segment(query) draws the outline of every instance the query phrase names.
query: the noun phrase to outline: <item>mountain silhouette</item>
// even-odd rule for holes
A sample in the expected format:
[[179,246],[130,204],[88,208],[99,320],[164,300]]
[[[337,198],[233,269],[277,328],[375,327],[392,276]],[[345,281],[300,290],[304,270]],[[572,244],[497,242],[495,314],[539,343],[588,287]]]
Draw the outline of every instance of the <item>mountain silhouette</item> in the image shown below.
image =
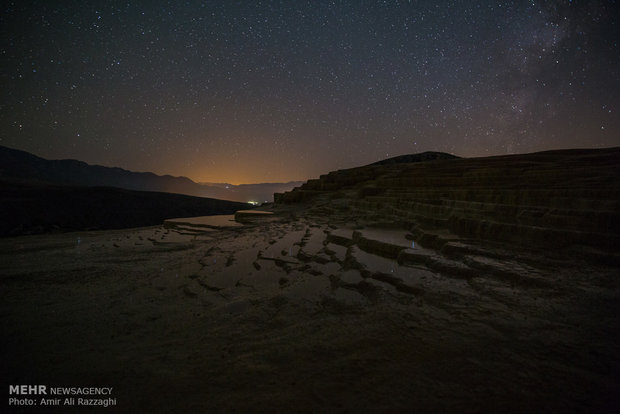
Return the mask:
[[71,159],[59,160],[47,160],[23,151],[0,146],[0,179],[25,180],[29,182],[47,183],[59,185],[115,187],[130,190],[163,192],[244,202],[254,201],[259,203],[273,201],[273,192],[285,192],[303,183],[301,182],[248,184],[237,185],[227,184],[199,184],[186,177],[176,177],[169,175],[159,175],[149,172],[134,172],[120,168],[106,167],[98,165],[91,165],[81,161]]

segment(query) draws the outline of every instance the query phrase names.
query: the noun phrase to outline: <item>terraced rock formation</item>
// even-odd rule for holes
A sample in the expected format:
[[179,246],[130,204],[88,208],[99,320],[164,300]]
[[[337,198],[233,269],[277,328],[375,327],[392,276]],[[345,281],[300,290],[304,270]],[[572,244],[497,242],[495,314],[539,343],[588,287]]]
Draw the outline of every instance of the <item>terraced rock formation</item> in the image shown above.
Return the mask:
[[480,246],[498,243],[510,249],[545,249],[546,253],[619,263],[618,247],[620,243],[620,183],[617,178],[620,167],[620,148],[597,150],[561,150],[529,154],[466,159],[442,159],[427,161],[377,164],[329,173],[287,193],[274,195],[276,202],[282,204],[312,201],[314,208],[326,215],[338,211],[399,226],[412,231],[414,239],[422,245],[450,255],[466,255]]
[[618,268],[557,262],[545,264],[533,255],[484,246],[456,259],[434,249],[421,247],[410,230],[385,227],[347,209],[342,215],[330,204],[304,208],[295,205],[275,206],[272,211],[240,226],[231,215],[165,221],[164,226],[108,231],[54,234],[0,239],[0,261],[3,265],[0,327],[8,339],[1,344],[0,370],[11,384],[31,378],[38,383],[87,384],[99,381],[113,386],[122,412],[411,412],[563,412],[618,412],[620,320],[618,310],[620,295]]

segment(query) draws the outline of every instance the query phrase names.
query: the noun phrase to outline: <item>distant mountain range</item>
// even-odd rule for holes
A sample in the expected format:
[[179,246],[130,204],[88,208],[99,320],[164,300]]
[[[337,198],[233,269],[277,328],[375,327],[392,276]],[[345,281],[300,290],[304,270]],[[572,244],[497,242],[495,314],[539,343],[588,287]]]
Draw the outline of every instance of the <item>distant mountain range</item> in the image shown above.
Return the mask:
[[64,185],[85,186],[89,187],[98,186],[114,187],[131,190],[163,192],[243,202],[248,202],[252,201],[260,203],[273,201],[273,194],[288,191],[304,182],[248,184],[236,185],[222,183],[197,183],[186,177],[175,177],[168,175],[161,176],[150,172],[134,172],[119,168],[113,168],[96,165],[90,165],[84,162],[69,159],[65,160],[47,160],[36,156],[27,152],[0,146],[0,179],[7,180]]

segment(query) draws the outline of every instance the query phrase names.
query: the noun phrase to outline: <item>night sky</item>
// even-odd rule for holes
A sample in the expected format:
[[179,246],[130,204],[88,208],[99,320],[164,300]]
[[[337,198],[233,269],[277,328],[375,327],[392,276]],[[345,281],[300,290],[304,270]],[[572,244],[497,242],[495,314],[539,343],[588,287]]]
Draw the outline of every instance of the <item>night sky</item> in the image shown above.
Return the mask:
[[620,15],[616,1],[306,1],[43,1],[4,2],[0,15],[1,53],[0,144],[52,159],[76,158],[90,163],[161,174],[184,175],[196,181],[246,183],[303,180],[337,169],[361,165],[396,155],[426,151],[445,151],[461,156],[480,156],[576,147],[620,146]]

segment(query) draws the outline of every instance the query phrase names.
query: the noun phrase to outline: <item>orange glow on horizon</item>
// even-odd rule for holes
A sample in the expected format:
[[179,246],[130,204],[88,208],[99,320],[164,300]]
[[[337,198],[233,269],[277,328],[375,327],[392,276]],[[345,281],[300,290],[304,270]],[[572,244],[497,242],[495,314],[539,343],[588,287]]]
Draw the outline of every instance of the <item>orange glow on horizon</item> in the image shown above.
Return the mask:
[[[244,184],[277,183],[284,183],[292,181],[305,181],[315,174],[313,170],[324,169],[316,163],[312,163],[296,154],[288,154],[274,151],[263,154],[259,153],[257,148],[244,148],[231,154],[224,151],[216,151],[206,154],[196,154],[191,157],[183,159],[169,158],[162,160],[162,165],[166,165],[166,169],[187,177],[196,182],[203,183],[227,183],[235,185]],[[330,171],[317,171],[317,176]]]
[[246,167],[233,172],[229,167],[222,171],[216,170],[207,171],[203,168],[188,171],[187,174],[183,174],[194,182],[201,183],[226,183],[234,185],[247,184],[274,183],[284,183],[292,181],[305,181],[309,178],[300,177],[300,171],[295,171],[290,173],[280,172],[272,174],[270,172],[246,166]]

